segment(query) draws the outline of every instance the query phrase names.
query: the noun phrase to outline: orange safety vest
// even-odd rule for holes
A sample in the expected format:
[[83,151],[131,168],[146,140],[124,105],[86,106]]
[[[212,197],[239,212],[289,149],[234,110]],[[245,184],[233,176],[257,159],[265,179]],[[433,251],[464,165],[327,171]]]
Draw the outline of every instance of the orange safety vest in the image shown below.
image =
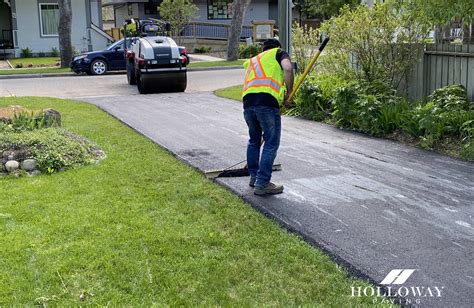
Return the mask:
[[267,93],[273,95],[280,105],[284,101],[284,97],[286,89],[284,82],[284,74],[282,69],[276,58],[276,54],[280,48],[274,48],[263,52],[256,56],[246,61],[243,65],[246,70],[243,87],[242,98],[246,95],[252,93]]

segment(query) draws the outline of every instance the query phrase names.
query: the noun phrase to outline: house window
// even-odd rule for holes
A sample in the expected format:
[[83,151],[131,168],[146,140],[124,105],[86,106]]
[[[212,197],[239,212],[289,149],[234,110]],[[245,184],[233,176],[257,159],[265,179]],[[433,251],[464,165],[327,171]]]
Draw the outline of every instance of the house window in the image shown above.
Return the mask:
[[145,15],[158,15],[158,5],[154,3],[145,3],[144,5]]
[[233,11],[233,0],[208,0],[208,8],[207,6],[208,18],[209,20],[216,19],[232,19]]
[[40,12],[41,36],[58,36],[59,16],[59,8],[58,4],[39,4]]

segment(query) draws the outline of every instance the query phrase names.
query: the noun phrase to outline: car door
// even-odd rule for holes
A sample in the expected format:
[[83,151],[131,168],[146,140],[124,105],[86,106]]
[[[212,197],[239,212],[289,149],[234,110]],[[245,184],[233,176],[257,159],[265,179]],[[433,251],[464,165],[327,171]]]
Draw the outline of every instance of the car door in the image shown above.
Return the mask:
[[123,43],[114,47],[113,49],[106,52],[106,57],[111,67],[108,69],[113,70],[121,70],[125,69],[126,66]]

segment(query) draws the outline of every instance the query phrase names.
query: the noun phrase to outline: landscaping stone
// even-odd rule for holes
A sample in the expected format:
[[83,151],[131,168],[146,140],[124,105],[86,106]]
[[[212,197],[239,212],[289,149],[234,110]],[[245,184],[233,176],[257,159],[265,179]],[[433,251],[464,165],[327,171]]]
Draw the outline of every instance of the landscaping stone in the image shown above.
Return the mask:
[[48,109],[44,109],[43,111],[45,119],[52,119],[54,123],[55,123],[59,126],[61,126],[61,114],[57,111],[53,109],[49,108]]
[[21,168],[26,171],[32,171],[36,169],[36,160],[34,159],[25,159],[21,164]]
[[13,161],[11,160],[20,161],[26,159],[28,154],[26,150],[22,149],[19,149],[15,150],[8,150],[3,152],[2,155],[2,163],[6,163],[8,161]]
[[34,170],[30,172],[28,172],[28,176],[34,176],[39,175],[42,173],[38,170]]
[[5,163],[5,167],[8,172],[12,172],[16,170],[20,167],[20,163],[19,162],[15,160],[12,160]]

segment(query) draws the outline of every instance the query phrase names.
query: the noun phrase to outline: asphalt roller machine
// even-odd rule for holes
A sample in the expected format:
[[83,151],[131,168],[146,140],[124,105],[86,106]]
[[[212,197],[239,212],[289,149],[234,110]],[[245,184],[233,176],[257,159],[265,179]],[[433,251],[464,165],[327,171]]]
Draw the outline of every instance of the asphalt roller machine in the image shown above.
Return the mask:
[[132,36],[130,48],[125,48],[125,55],[127,63],[127,80],[130,85],[136,85],[140,94],[163,92],[184,92],[187,85],[187,56],[184,48],[180,48],[171,37],[167,35],[170,29],[169,24],[158,20],[132,20],[126,22],[124,29],[125,41],[127,38],[127,34]]

